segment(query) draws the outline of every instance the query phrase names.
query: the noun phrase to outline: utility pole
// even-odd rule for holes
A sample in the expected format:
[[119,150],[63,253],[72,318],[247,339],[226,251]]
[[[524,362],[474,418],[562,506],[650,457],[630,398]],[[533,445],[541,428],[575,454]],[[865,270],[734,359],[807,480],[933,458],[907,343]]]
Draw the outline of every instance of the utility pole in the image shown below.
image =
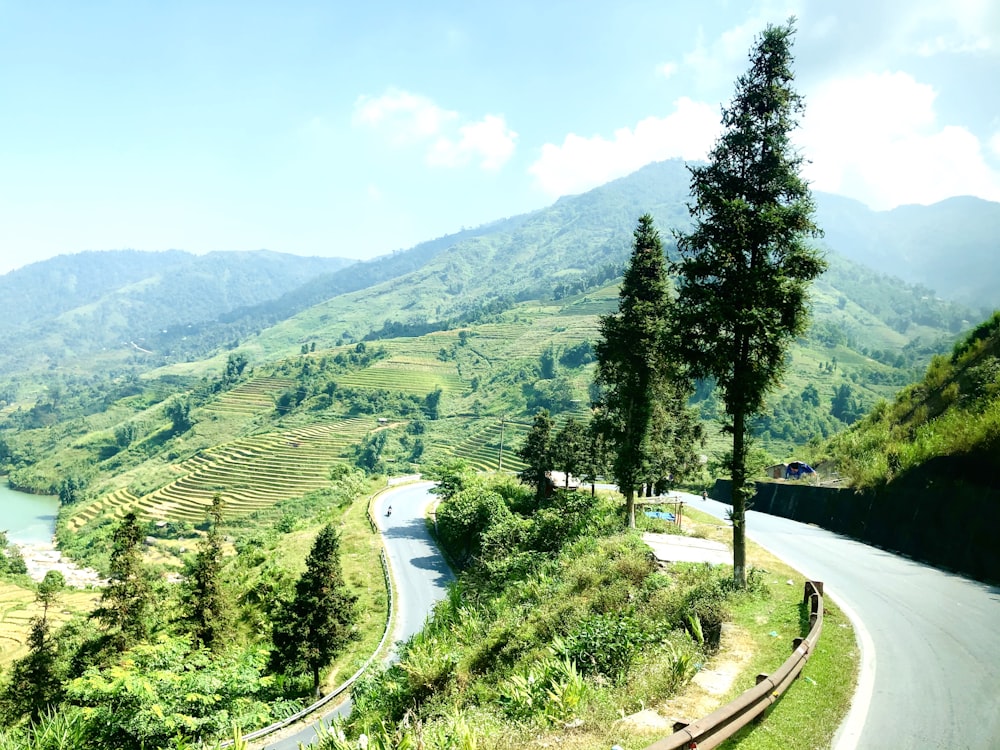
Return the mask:
[[498,465],[498,473],[502,471],[502,461],[503,443],[504,431],[505,419],[505,415],[502,415],[500,419],[500,440],[499,444]]

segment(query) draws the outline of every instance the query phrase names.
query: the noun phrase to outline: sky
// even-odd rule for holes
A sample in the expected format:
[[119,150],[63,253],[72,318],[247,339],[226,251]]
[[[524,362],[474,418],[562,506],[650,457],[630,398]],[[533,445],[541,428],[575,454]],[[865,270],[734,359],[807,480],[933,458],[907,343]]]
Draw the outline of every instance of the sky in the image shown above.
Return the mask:
[[305,255],[371,258],[459,230],[547,206],[561,196],[580,193],[661,159],[704,159],[719,133],[719,120],[755,39],[766,26],[796,16],[795,84],[807,107],[795,136],[812,189],[844,194],[879,210],[966,194],[1000,202],[1000,3],[993,0],[700,0],[565,0],[485,2],[324,1],[240,2],[0,0],[0,273],[59,254],[112,249],[212,251],[263,249]]

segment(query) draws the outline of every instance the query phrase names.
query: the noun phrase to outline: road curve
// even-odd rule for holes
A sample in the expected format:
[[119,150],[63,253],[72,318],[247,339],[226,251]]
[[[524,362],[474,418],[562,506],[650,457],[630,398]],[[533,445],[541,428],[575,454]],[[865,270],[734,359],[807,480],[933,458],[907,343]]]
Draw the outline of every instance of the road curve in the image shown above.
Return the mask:
[[[436,602],[444,598],[448,585],[453,579],[453,574],[426,529],[425,510],[434,497],[428,492],[434,483],[421,482],[401,486],[383,493],[373,503],[373,512],[382,537],[393,585],[393,594],[395,598],[395,618],[391,640],[395,643],[404,641],[422,629],[427,616]],[[335,715],[347,715],[350,710],[350,700],[316,717],[310,724],[287,736],[272,740],[265,746],[266,750],[296,750],[300,745],[307,746],[316,739],[319,722],[328,723]],[[392,513],[387,516],[386,511],[391,505]],[[382,575],[376,569],[371,575]]]
[[[812,526],[752,511],[747,514],[747,535],[811,579],[824,581],[826,591],[855,620],[864,652],[862,673],[851,714],[841,727],[835,745],[836,750],[898,748],[989,750],[1000,748],[1000,588],[959,576]],[[729,506],[693,495],[685,495],[690,505],[724,519]]]

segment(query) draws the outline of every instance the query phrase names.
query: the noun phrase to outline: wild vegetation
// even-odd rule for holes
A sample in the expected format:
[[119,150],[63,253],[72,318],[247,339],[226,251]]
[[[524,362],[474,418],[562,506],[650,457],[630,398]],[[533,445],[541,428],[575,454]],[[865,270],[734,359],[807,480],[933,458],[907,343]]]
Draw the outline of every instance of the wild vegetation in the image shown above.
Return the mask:
[[[363,731],[376,746],[473,747],[489,736],[496,747],[523,746],[530,737],[562,742],[568,731],[605,746],[620,714],[674,697],[720,645],[723,620],[742,612],[758,625],[781,579],[747,565],[742,533],[745,492],[733,507],[735,567],[674,566],[663,576],[635,531],[677,529],[636,511],[635,500],[686,481],[703,486],[717,472],[745,484],[754,467],[807,450],[836,458],[861,487],[883,483],[934,456],[959,453],[992,461],[997,452],[997,316],[978,328],[947,357],[940,356],[973,314],[919,286],[872,274],[832,251],[822,260],[811,198],[787,139],[801,104],[791,86],[790,25],[765,30],[723,122],[725,129],[708,165],[660,164],[533,214],[508,219],[349,268],[290,264],[281,278],[254,291],[281,257],[250,253],[251,269],[232,290],[205,284],[226,257],[116,255],[121,264],[85,294],[49,295],[5,332],[0,350],[24,352],[20,373],[11,357],[0,362],[0,464],[13,487],[60,496],[57,532],[62,551],[108,575],[108,585],[71,604],[58,579],[30,584],[16,553],[4,548],[0,563],[21,630],[0,690],[0,748],[184,747],[228,737],[298,709],[372,651],[384,624],[386,596],[366,518],[366,495],[388,475],[422,472],[441,481],[436,533],[461,577],[423,631],[404,646],[397,663],[366,676],[354,693],[355,713],[320,743],[338,749]],[[26,269],[0,283],[25,300],[93,256]],[[570,490],[571,479],[614,479],[625,496]],[[930,361],[925,381],[884,402]],[[806,290],[813,283],[814,325],[806,330]],[[782,599],[780,621],[794,624],[798,609]],[[826,722],[834,722],[845,701],[838,693]]]
[[[25,654],[13,663],[0,691],[5,728],[0,740],[18,747],[47,747],[45,737],[62,732],[64,748],[186,747],[195,740],[232,737],[235,727],[257,727],[307,704],[332,663],[353,669],[357,656],[344,653],[351,639],[371,650],[384,624],[385,594],[371,591],[366,573],[380,564],[369,544],[350,533],[349,559],[340,554],[341,535],[330,522],[351,529],[347,516],[366,483],[347,472],[325,496],[297,506],[291,526],[281,516],[270,530],[265,522],[225,525],[219,497],[180,584],[167,583],[143,553],[142,529],[134,513],[128,513],[114,529],[109,582],[89,616],[72,618],[56,631],[44,608],[32,625]],[[40,584],[37,596],[47,607],[62,597],[62,585]],[[303,544],[311,545],[310,555],[304,555]],[[360,602],[364,616],[353,608]]]
[[[413,741],[429,748],[451,747],[449,737],[470,748],[490,738],[491,747],[519,747],[532,738],[565,734],[568,727],[609,730],[620,715],[661,701],[675,694],[719,646],[721,622],[736,601],[765,594],[760,572],[754,573],[749,591],[737,592],[729,575],[704,566],[678,566],[670,577],[661,574],[639,538],[626,530],[622,504],[612,496],[558,490],[540,498],[533,487],[502,477],[480,477],[455,465],[440,472],[442,502],[437,512],[438,541],[460,569],[459,581],[422,632],[405,645],[397,663],[366,677],[353,693],[355,708],[345,729],[355,737],[363,732],[379,747],[399,747]],[[346,747],[332,736],[319,747]]]
[[[994,466],[1000,451],[1000,312],[996,312],[956,343],[950,356],[938,355],[933,358],[922,381],[901,389],[892,403],[881,400],[863,419],[825,444],[816,454],[817,460],[832,460],[856,488],[884,487],[900,476],[937,458],[950,457],[963,460],[963,466]],[[968,482],[990,483],[989,471],[962,471]]]

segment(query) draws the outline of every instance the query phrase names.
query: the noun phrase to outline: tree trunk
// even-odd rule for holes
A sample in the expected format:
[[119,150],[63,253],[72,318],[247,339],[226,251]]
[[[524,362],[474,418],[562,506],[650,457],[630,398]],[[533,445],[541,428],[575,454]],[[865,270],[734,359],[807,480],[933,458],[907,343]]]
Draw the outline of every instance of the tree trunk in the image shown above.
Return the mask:
[[635,492],[634,487],[628,486],[625,491],[626,507],[628,528],[636,528],[635,517]]
[[732,506],[734,583],[739,588],[746,588],[746,569],[745,520],[747,500],[746,486],[746,452],[745,415],[742,409],[738,409],[733,418],[732,489]]
[[317,700],[321,697],[320,692],[320,679],[319,670],[318,666],[313,666],[312,670],[313,682],[314,695]]

